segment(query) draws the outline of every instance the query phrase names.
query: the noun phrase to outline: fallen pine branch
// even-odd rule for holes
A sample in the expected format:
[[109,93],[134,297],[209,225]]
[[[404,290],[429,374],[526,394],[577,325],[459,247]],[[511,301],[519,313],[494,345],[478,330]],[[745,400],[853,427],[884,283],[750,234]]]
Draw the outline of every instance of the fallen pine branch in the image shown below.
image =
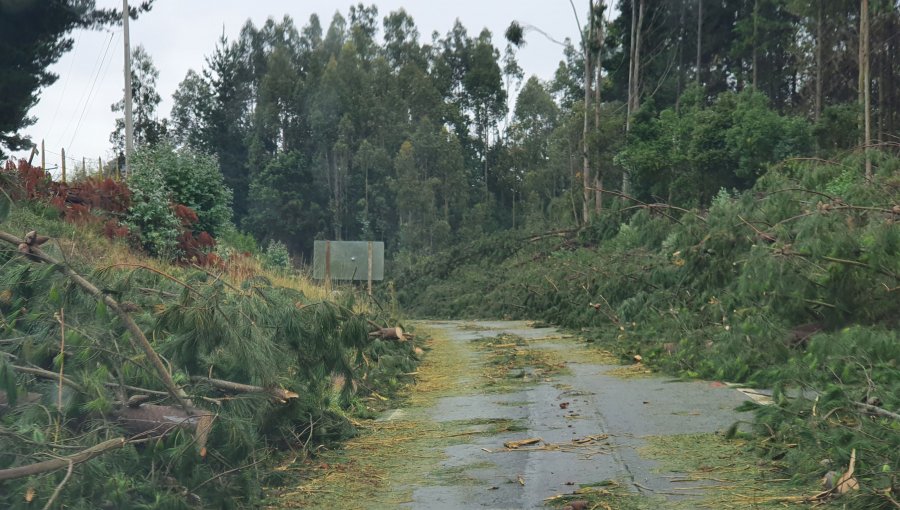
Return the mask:
[[17,372],[33,375],[42,378],[56,381],[60,381],[64,384],[81,393],[84,391],[83,387],[79,384],[66,377],[62,376],[58,373],[53,372],[35,367],[28,367],[16,365],[9,365]]
[[533,242],[549,237],[566,237],[577,232],[579,229],[573,229],[565,229],[549,231],[544,233],[532,235],[522,239],[527,239],[528,241]]
[[[31,232],[26,236],[26,240],[22,240],[8,233],[0,231],[0,239],[16,246],[29,260],[49,263],[89,294],[98,300],[102,301],[119,316],[129,332],[130,339],[135,346],[142,350],[152,365],[171,396],[186,410],[193,407],[191,402],[184,390],[176,385],[170,373],[166,368],[139,326],[134,321],[130,314],[122,308],[116,300],[103,292],[67,265],[60,262],[49,256],[38,247],[42,238]],[[34,242],[30,244],[26,242],[29,238]]]
[[658,209],[660,214],[668,218],[676,223],[681,224],[679,220],[673,216],[663,211],[662,209],[670,209],[685,213],[689,213],[695,216],[706,224],[707,220],[698,214],[683,208],[666,204],[650,204],[642,201],[636,198],[623,193],[611,190],[586,187],[585,189],[597,191],[609,194],[632,201],[649,210],[654,209]]
[[[33,403],[41,400],[42,396],[40,393],[29,392],[23,395],[19,395],[15,400],[15,406]],[[9,400],[7,393],[4,391],[0,390],[0,415],[14,406],[11,406]]]
[[15,479],[56,471],[71,465],[79,464],[110,451],[121,448],[128,442],[124,437],[118,437],[95,445],[75,454],[64,457],[57,457],[49,460],[8,469],[0,470],[0,481]]
[[60,483],[59,483],[49,499],[43,508],[43,510],[49,510],[52,506],[53,503],[59,495],[71,476],[74,468],[74,463],[72,460],[68,460],[68,468],[66,474]]
[[143,264],[133,263],[117,263],[105,267],[104,270],[120,267],[126,267],[136,269],[141,269],[158,275],[176,283],[198,296],[203,296],[195,288],[184,282],[164,272]]
[[194,431],[198,431],[204,424],[204,418],[208,417],[212,418],[214,414],[198,409],[184,410],[174,406],[147,404],[142,404],[136,407],[123,407],[112,414],[124,429],[133,435],[148,436],[163,436],[178,428]]
[[[169,396],[169,393],[165,391],[154,390],[130,385],[124,385],[117,382],[103,382],[104,386],[112,388],[120,388],[126,390],[150,395],[165,396]],[[198,398],[216,405],[221,406],[222,404],[221,400],[209,397],[199,396]]]
[[859,402],[854,403],[855,406],[872,414],[893,419],[894,420],[900,421],[900,414],[892,412],[882,408],[867,403]]
[[285,403],[289,400],[298,398],[299,394],[283,388],[273,387],[268,388],[223,380],[199,376],[192,376],[191,380],[197,382],[205,383],[222,390],[240,393],[263,393],[267,394],[280,403]]

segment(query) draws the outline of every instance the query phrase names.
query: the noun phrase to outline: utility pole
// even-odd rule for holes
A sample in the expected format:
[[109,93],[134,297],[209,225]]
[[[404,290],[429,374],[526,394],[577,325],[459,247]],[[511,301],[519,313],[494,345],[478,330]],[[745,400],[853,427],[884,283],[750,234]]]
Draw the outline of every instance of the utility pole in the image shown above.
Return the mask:
[[64,185],[66,182],[66,162],[65,149],[61,148],[61,181]]
[[125,171],[126,177],[130,172],[130,163],[133,153],[133,131],[132,108],[132,86],[130,58],[129,13],[128,0],[123,0],[124,53],[125,97],[124,101],[125,131],[126,146],[125,149]]
[[46,168],[45,147],[45,141],[46,140],[42,139],[41,146],[41,168],[43,172],[46,172]]

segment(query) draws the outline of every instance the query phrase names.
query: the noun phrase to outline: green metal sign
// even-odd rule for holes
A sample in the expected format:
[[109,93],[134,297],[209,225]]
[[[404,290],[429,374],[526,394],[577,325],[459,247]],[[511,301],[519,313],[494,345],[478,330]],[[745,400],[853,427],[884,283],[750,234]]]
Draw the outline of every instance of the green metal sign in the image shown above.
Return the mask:
[[324,280],[375,281],[383,280],[384,274],[384,243],[372,241],[315,241],[313,259],[313,278]]

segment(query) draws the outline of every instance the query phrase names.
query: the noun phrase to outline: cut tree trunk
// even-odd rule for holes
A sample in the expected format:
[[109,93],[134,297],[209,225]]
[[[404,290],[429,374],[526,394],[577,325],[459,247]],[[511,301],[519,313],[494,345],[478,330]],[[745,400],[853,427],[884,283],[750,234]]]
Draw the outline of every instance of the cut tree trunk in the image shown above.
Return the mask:
[[114,412],[113,415],[121,426],[132,435],[149,436],[163,436],[178,428],[195,432],[205,416],[212,416],[211,413],[198,409],[192,409],[190,414],[186,411],[178,407],[152,404],[143,404],[136,407],[124,407]]
[[386,328],[382,328],[376,331],[371,332],[370,336],[379,338],[384,339],[393,339],[401,341],[405,341],[407,337],[404,333],[401,327],[397,326],[398,327]]

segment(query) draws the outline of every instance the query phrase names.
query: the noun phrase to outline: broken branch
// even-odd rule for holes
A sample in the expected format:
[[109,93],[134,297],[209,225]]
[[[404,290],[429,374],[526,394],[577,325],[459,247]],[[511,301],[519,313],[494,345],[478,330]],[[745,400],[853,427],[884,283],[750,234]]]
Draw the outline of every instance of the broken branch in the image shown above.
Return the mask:
[[108,452],[122,447],[127,443],[126,439],[122,437],[118,437],[98,444],[70,456],[56,458],[49,460],[18,467],[0,470],[0,481],[15,479],[55,471],[68,466],[81,463]]
[[900,421],[900,414],[892,412],[887,410],[867,403],[857,402],[855,406],[872,414],[873,414],[893,419],[894,420]]

